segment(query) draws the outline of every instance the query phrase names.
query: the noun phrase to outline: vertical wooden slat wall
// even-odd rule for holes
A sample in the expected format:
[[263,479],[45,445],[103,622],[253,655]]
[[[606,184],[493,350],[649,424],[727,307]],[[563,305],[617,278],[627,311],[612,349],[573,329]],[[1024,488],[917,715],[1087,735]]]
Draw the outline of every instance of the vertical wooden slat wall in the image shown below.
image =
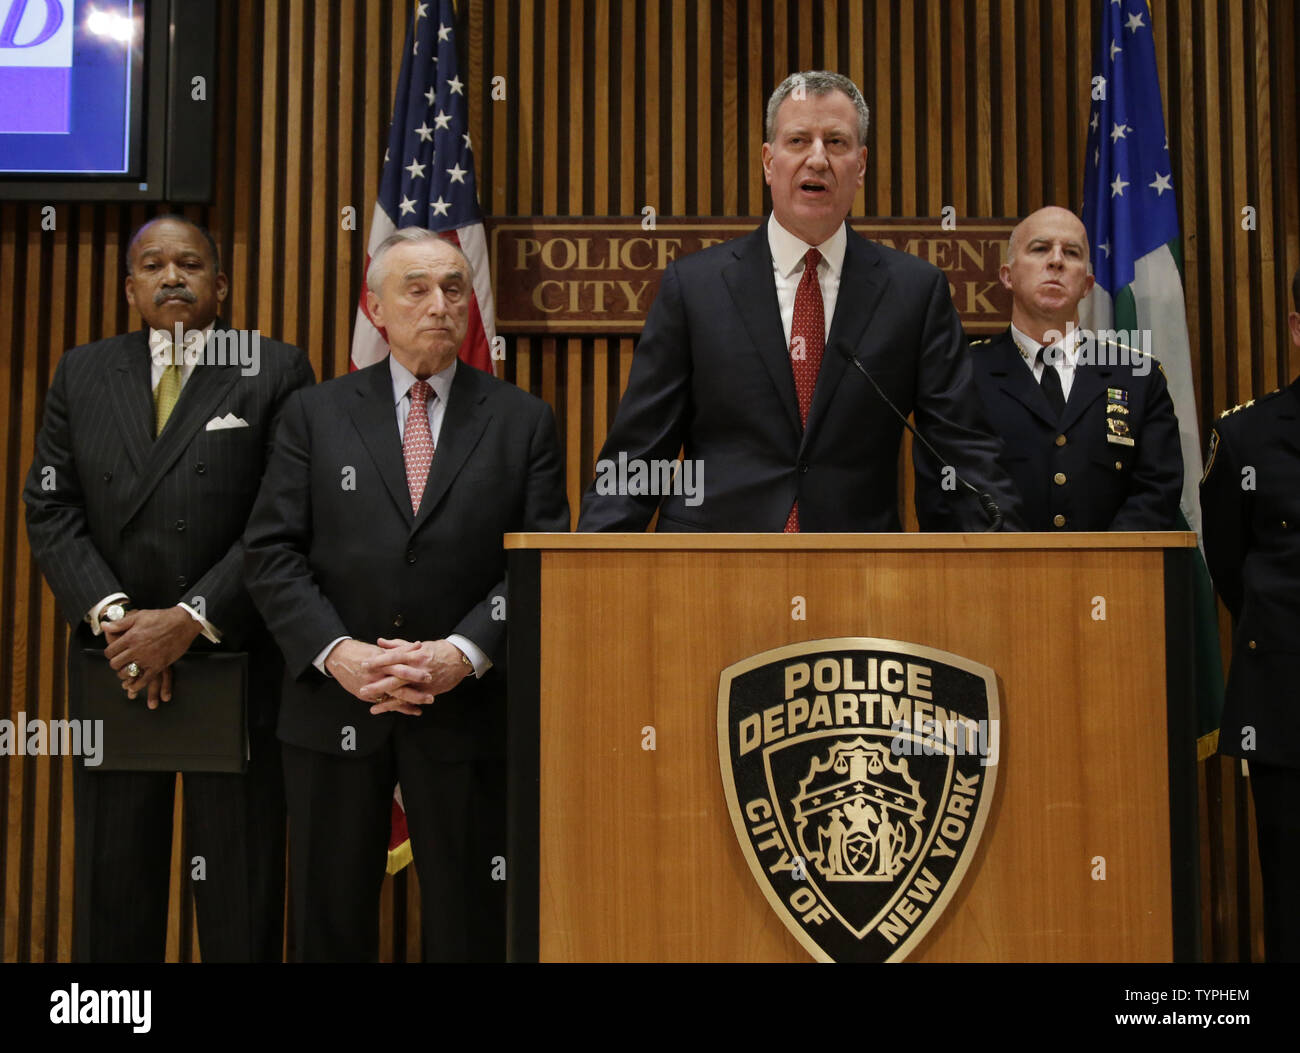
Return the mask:
[[[949,204],[961,218],[1021,215],[1047,202],[1079,206],[1096,6],[1084,0],[831,0],[463,0],[458,18],[469,71],[471,118],[483,208],[492,215],[760,215],[767,205],[758,154],[765,98],[779,78],[801,66],[839,68],[861,84],[872,109],[869,172],[855,214],[936,216]],[[306,348],[320,379],[343,373],[409,4],[396,0],[226,0],[219,15],[215,199],[182,211],[214,229],[232,285],[228,316]],[[1284,336],[1290,277],[1300,263],[1300,159],[1297,155],[1297,14],[1290,0],[1152,0],[1152,17],[1184,243],[1189,323],[1201,434],[1219,410],[1286,383],[1300,367]],[[139,325],[122,298],[124,240],[157,207],[60,204],[53,230],[42,229],[42,204],[0,204],[0,399],[6,407],[0,535],[0,681],[11,711],[49,719],[61,712],[64,690],[62,624],[27,547],[20,496],[51,372],[64,348]],[[5,961],[68,960],[71,951],[71,765],[61,758],[0,757],[0,900]],[[574,512],[628,375],[634,340],[623,337],[507,337],[506,378],[548,399],[558,414]],[[1250,954],[1248,845],[1236,835],[1250,805],[1233,768],[1215,761],[1203,767],[1203,800],[1211,825],[1206,872],[1215,906],[1205,917],[1209,953],[1228,960]],[[393,959],[419,958],[416,881],[399,877],[385,887],[383,954]],[[174,883],[168,955],[181,961],[198,957],[191,909],[179,878]]]

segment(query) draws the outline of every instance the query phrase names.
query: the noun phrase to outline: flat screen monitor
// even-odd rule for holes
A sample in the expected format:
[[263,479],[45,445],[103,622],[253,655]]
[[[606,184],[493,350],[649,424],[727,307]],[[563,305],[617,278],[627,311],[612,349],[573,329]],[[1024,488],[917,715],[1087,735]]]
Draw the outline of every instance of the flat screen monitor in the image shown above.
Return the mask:
[[199,102],[191,101],[191,85],[212,74],[214,22],[211,0],[0,0],[0,198],[36,200],[202,200],[185,188],[175,193],[168,170],[168,156],[183,156],[189,172],[211,168],[211,117],[205,89]]

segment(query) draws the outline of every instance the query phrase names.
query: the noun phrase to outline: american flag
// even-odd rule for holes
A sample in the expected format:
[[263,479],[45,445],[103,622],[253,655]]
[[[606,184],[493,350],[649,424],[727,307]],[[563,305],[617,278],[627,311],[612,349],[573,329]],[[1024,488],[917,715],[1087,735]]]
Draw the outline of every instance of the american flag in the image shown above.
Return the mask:
[[[494,334],[494,303],[491,289],[486,242],[476,190],[475,169],[469,132],[466,84],[459,77],[454,31],[455,17],[452,0],[415,3],[396,91],[388,144],[368,241],[367,266],[374,249],[397,228],[416,226],[432,229],[462,248],[474,271],[474,289],[467,334],[459,357],[471,365],[492,373],[490,347]],[[363,284],[351,349],[351,366],[357,370],[380,360],[389,352],[384,336],[367,315]]]

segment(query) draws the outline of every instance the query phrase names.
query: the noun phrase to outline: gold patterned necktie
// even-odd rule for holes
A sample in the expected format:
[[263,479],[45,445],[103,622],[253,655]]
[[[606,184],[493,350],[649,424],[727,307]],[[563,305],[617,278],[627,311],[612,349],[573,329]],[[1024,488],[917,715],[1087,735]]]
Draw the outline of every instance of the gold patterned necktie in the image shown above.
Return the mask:
[[165,367],[161,378],[154,392],[155,414],[155,437],[161,434],[178,400],[181,388],[181,365],[171,364]]

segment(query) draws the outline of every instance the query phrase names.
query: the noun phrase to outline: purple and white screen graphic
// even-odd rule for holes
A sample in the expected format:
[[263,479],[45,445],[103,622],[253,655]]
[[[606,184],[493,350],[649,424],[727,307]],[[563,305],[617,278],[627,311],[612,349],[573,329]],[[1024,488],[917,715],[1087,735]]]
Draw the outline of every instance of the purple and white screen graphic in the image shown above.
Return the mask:
[[0,173],[47,173],[51,175],[96,175],[128,173],[132,168],[131,117],[132,68],[142,57],[140,0],[0,0]]
[[74,2],[69,0],[0,0],[3,19],[0,23],[0,133],[67,134],[70,130],[69,110],[73,51]]

